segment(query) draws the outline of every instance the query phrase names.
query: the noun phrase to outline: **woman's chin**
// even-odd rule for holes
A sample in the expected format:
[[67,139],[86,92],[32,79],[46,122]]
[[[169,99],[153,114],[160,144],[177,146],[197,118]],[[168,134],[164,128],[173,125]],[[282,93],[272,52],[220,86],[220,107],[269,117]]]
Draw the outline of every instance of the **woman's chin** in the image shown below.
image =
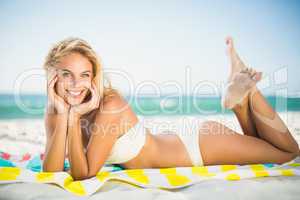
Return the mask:
[[81,104],[78,102],[69,102],[67,103],[71,106],[76,106]]
[[69,98],[68,97],[67,102],[70,106],[74,106],[79,105],[82,103],[83,99],[80,98],[80,99]]

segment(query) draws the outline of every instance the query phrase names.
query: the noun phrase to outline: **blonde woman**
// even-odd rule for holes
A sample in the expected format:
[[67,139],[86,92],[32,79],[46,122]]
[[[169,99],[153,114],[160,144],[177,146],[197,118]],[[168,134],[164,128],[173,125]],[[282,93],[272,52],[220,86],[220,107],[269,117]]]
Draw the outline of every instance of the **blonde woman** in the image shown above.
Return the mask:
[[244,135],[235,132],[229,128],[215,121],[206,121],[197,125],[198,129],[186,130],[181,133],[167,134],[151,133],[143,124],[120,94],[108,86],[103,85],[102,65],[95,52],[87,42],[78,38],[68,38],[56,44],[49,52],[44,65],[48,75],[48,103],[45,121],[47,140],[43,165],[43,170],[54,172],[64,170],[64,161],[67,155],[70,163],[70,172],[75,181],[95,176],[105,163],[118,164],[125,168],[155,168],[212,165],[221,164],[281,163],[287,162],[299,155],[299,147],[286,126],[262,95],[255,85],[261,79],[261,74],[245,66],[236,53],[231,38],[226,40],[228,54],[231,62],[228,86],[222,100],[222,106],[233,110],[242,128]]

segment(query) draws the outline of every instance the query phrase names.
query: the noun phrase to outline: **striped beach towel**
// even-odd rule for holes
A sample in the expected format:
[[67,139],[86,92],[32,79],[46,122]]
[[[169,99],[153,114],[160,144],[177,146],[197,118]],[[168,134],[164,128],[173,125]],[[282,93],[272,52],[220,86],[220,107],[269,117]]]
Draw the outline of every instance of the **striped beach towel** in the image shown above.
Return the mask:
[[[139,188],[149,188],[174,189],[186,187],[196,183],[213,179],[219,179],[231,181],[237,181],[243,179],[268,177],[273,176],[300,176],[300,163],[299,158],[282,165],[272,164],[234,165],[222,165],[195,167],[182,167],[170,168],[148,169],[124,169],[117,165],[106,165],[98,172],[96,176],[85,180],[78,181],[74,181],[72,177],[66,172],[42,172],[42,168],[43,154],[35,155],[28,154],[20,155],[12,155],[8,153],[0,151],[0,184],[23,182],[48,183],[53,183],[78,196],[87,196],[91,195],[101,188],[107,181],[112,180],[124,182]],[[65,170],[69,169],[69,164],[67,160],[65,162]]]

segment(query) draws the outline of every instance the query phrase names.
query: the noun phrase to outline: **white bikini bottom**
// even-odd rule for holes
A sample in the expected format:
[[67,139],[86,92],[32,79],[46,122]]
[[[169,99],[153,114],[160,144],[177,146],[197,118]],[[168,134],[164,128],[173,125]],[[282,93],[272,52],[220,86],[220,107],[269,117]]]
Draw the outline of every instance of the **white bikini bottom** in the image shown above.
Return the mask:
[[179,136],[179,137],[183,143],[188,153],[193,165],[196,166],[203,166],[203,161],[202,156],[200,151],[199,138],[199,125],[197,124],[193,124],[196,126],[190,127],[186,127],[179,132],[175,134]]
[[[117,164],[126,162],[136,157],[144,145],[146,141],[146,130],[142,121],[140,121],[135,125],[125,134],[124,134],[117,140],[112,149],[109,156],[106,161],[107,164]],[[174,133],[179,136],[185,147],[194,166],[202,166],[203,164],[202,156],[200,151],[199,142],[199,123],[194,123],[192,127],[190,126],[183,127],[183,129]]]

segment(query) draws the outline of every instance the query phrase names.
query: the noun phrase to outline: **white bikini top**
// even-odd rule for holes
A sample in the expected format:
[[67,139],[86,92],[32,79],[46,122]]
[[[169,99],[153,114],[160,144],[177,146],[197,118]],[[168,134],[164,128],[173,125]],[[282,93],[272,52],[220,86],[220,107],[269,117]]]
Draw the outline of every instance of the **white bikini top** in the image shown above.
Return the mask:
[[128,132],[124,134],[119,138],[118,138],[113,147],[111,151],[109,156],[106,161],[107,164],[117,164],[126,162],[136,157],[144,145],[146,140],[146,130],[142,121],[140,121],[132,127]]

